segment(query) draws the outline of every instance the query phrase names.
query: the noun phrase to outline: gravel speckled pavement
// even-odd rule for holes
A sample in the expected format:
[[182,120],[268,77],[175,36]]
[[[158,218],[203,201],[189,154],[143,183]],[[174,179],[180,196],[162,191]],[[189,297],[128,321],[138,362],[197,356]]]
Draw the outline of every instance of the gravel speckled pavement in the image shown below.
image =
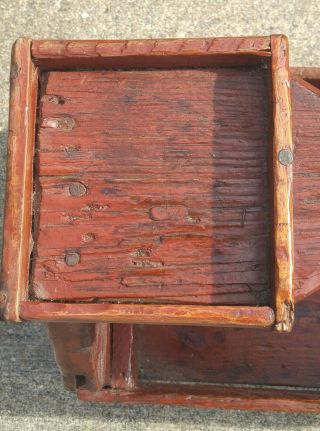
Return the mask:
[[[1,63],[0,74],[1,80],[0,103],[0,195],[2,203],[4,190],[8,107],[8,83],[11,45],[18,36],[27,36],[35,38],[106,39],[138,38],[261,35],[273,33],[283,33],[289,36],[291,51],[291,65],[320,66],[320,0],[270,0],[265,2],[256,0],[182,0],[172,1],[120,0],[116,1],[94,0],[88,1],[50,0],[0,0],[0,49]],[[200,410],[174,407],[106,405],[79,402],[74,395],[66,392],[62,385],[49,343],[44,326],[39,324],[29,324],[12,325],[0,323],[0,431],[57,430],[130,430],[175,431],[189,429],[193,431],[208,430],[253,430],[257,431],[278,430],[320,430],[320,415],[286,414],[213,410]]]

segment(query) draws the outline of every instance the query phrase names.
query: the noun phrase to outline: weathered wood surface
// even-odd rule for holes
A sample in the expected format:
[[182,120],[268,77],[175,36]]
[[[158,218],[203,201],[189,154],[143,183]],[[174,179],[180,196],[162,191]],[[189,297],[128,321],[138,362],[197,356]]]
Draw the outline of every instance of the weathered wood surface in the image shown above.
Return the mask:
[[106,322],[160,324],[177,325],[223,326],[252,327],[270,327],[274,322],[274,312],[270,307],[240,306],[211,306],[171,304],[172,305],[150,304],[102,303],[75,303],[41,302],[23,301],[20,307],[20,317],[24,320],[30,320],[50,322],[56,321],[73,322]]
[[29,260],[32,247],[32,206],[33,166],[38,78],[37,71],[31,61],[31,39],[18,39],[14,45],[12,51],[10,83],[10,105],[9,128],[7,162],[7,184],[6,189],[3,240],[2,274],[1,279],[0,304],[4,319],[19,321],[19,304],[22,299],[26,299],[28,295],[29,271]]
[[137,384],[137,372],[138,370],[136,362],[136,353],[135,348],[136,344],[135,339],[135,329],[134,325],[126,324],[117,324],[112,326],[112,375],[110,387],[114,389],[133,390]]
[[320,163],[319,138],[320,134],[320,93],[311,88],[305,81],[296,80],[294,77],[291,81],[292,101],[294,152],[293,177],[294,239],[295,266],[294,271],[294,288],[296,301],[300,301],[320,289],[320,273],[319,269],[320,249],[320,201],[319,197],[320,183],[319,167]]
[[292,76],[296,77],[300,77],[306,82],[308,82],[320,90],[320,68],[318,67],[293,67],[295,68],[290,68],[290,72]]
[[[319,251],[319,223],[318,194],[320,179],[318,168],[320,161],[317,149],[319,132],[320,104],[319,96],[300,80],[293,79],[291,83],[293,102],[293,125],[295,149],[295,175],[297,179],[294,183],[296,275],[296,296],[300,301],[296,307],[296,320],[292,332],[280,334],[268,330],[155,326],[140,326],[113,325],[113,344],[117,359],[113,366],[114,380],[122,390],[111,387],[93,393],[80,385],[77,395],[84,400],[108,402],[174,404],[213,408],[213,407],[287,411],[320,412],[319,392],[309,390],[320,387],[320,375],[318,363],[320,353],[319,316],[320,293],[315,293],[319,286],[317,271]],[[204,386],[208,383],[294,386],[291,390],[242,387],[241,388]],[[135,377],[132,390],[126,390],[126,372]]]
[[319,311],[320,295],[318,294],[298,304],[296,311],[296,321],[291,333],[284,333],[280,334],[270,329],[215,328],[155,326],[137,326],[134,334],[136,345],[139,383],[173,382],[206,383],[266,385],[304,387],[309,388],[320,388],[320,379],[319,360],[320,354]]
[[75,69],[79,68],[94,69],[109,67],[114,68],[137,67],[141,68],[156,67],[207,67],[213,65],[238,65],[252,63],[258,63],[265,58],[270,57],[270,36],[265,37],[210,38],[194,39],[118,40],[107,41],[103,40],[78,41],[74,40],[34,40],[32,46],[33,62],[43,70]]
[[[43,79],[38,149],[41,201],[34,266],[33,293],[39,299],[89,299],[101,298],[213,304],[260,305],[269,304],[272,293],[270,286],[270,231],[267,163],[269,138],[267,104],[266,69],[230,69],[145,71],[63,72],[50,73]],[[68,259],[76,263],[69,266]]]
[[[274,279],[275,301],[275,328],[279,331],[291,331],[294,319],[293,286],[293,220],[292,195],[292,168],[293,146],[291,120],[291,98],[290,94],[288,41],[285,36],[279,36],[271,36],[272,64],[271,70],[272,76],[273,138],[272,152],[273,180],[273,220],[274,228],[272,233],[274,238]],[[286,154],[285,160],[281,159],[281,154]]]
[[[239,304],[268,303],[270,296],[266,294],[270,279],[266,269],[268,261],[266,254],[268,221],[264,207],[258,207],[251,211],[243,211],[249,201],[263,204],[265,183],[245,179],[249,191],[254,193],[252,197],[237,195],[238,185],[242,183],[241,171],[255,175],[260,169],[255,160],[240,160],[239,181],[222,179],[223,184],[217,180],[212,184],[217,196],[216,200],[208,195],[207,202],[211,207],[206,215],[200,212],[206,200],[194,193],[191,203],[204,219],[207,232],[212,233],[211,237],[198,230],[201,224],[185,222],[182,226],[185,230],[184,236],[179,240],[173,236],[174,229],[181,228],[180,218],[187,214],[184,206],[175,205],[164,208],[159,204],[153,212],[159,220],[152,220],[149,212],[153,206],[139,197],[142,191],[148,194],[148,182],[144,189],[136,192],[136,202],[123,198],[133,176],[127,173],[131,163],[114,152],[121,138],[112,136],[109,130],[107,139],[114,142],[105,158],[114,160],[116,164],[111,173],[120,171],[128,176],[128,181],[120,187],[119,182],[109,184],[109,196],[103,193],[99,202],[92,199],[91,192],[78,197],[69,195],[69,185],[85,175],[88,179],[98,168],[106,169],[101,152],[105,148],[103,139],[86,151],[91,157],[91,150],[97,153],[97,166],[90,166],[82,156],[81,146],[73,140],[82,134],[72,135],[76,129],[66,133],[49,128],[48,139],[42,154],[44,170],[41,179],[44,187],[42,197],[44,206],[58,205],[57,211],[43,211],[39,250],[44,257],[36,262],[40,284],[35,280],[34,293],[40,298],[97,298],[101,296],[152,298],[185,302]],[[306,82],[296,79],[291,82],[293,94],[294,149],[293,175],[296,179],[293,196],[295,217],[294,228],[295,265],[294,282],[298,300],[318,289],[320,285],[317,266],[320,252],[318,236],[319,226],[317,215],[320,210],[317,194],[320,185],[317,174],[319,163],[317,144],[319,133],[319,96],[314,86],[310,88]],[[255,238],[248,242],[249,248],[242,242],[239,247],[241,275],[235,265],[233,273],[227,267],[236,250],[231,232],[243,232],[248,239],[249,231],[258,228],[262,236],[260,242]],[[184,266],[178,275],[183,280],[187,279],[188,284],[180,284],[176,294],[166,286],[173,280],[172,273],[176,268],[157,267],[161,258],[165,258],[167,265],[173,267],[175,254]],[[148,228],[150,239],[144,240],[136,235],[132,226],[137,220],[137,206],[145,212],[144,229]],[[140,164],[139,177],[150,181],[151,176],[156,180],[161,177],[161,171],[154,175],[143,162],[143,155],[136,144],[137,157]],[[172,226],[167,239],[159,244],[153,243],[153,225],[159,226],[160,222],[163,235],[165,224]],[[80,251],[81,258],[78,266],[67,266],[64,259],[69,250]],[[203,263],[202,281],[194,292],[194,277],[199,280],[197,268],[185,269],[193,262],[197,264],[200,257]],[[81,279],[88,269],[107,268],[112,268],[93,283],[90,274]],[[220,154],[218,161],[213,161],[214,168],[203,169],[202,181],[205,185],[206,172],[216,173],[225,156],[227,151]],[[67,111],[65,105],[57,105],[53,102],[45,101],[50,113],[57,115]],[[225,238],[227,229],[230,233],[230,245],[225,245],[215,233],[220,231]],[[120,267],[132,272],[135,277],[121,277],[116,281]],[[210,261],[219,268],[226,271],[226,275],[210,273]],[[107,256],[101,262],[96,254],[87,252],[96,243],[96,249]],[[221,165],[220,174],[234,176],[232,169]],[[214,206],[218,198],[219,206],[224,198],[226,204],[221,211]],[[50,241],[57,243],[56,250],[46,250]],[[134,131],[129,129],[130,146],[134,145]],[[97,138],[93,129],[90,133],[90,146]],[[130,210],[130,218],[120,217],[123,210]],[[235,199],[237,210],[230,210],[231,199]],[[267,277],[268,283],[258,284],[259,278]],[[181,169],[176,178],[186,175],[186,169]],[[132,239],[124,239],[120,245],[122,235],[133,235]],[[109,235],[112,231],[115,238],[111,247]],[[97,223],[105,219],[104,228],[98,228]],[[139,276],[145,273],[145,289]],[[61,172],[57,172],[52,160],[60,166]],[[253,260],[251,265],[242,261],[247,258]],[[145,137],[139,134],[139,141],[146,142]],[[211,281],[220,286],[213,290]],[[63,248],[67,238],[70,247]],[[191,200],[189,192],[186,196],[187,203]],[[168,123],[167,129],[177,127]],[[195,137],[184,133],[189,140]],[[101,182],[100,190],[108,183]],[[93,183],[93,191],[100,189]],[[65,111],[54,111],[57,106]],[[173,186],[170,191],[174,197],[175,191]],[[57,283],[59,277],[63,279],[63,283]],[[42,289],[42,279],[47,287]],[[184,148],[180,161],[186,153]],[[50,176],[56,174],[57,181]],[[197,235],[190,235],[194,229]],[[242,165],[247,162],[254,165]],[[243,214],[245,222],[242,228]]]
[[[284,411],[299,411],[320,412],[319,391],[310,390],[320,387],[318,360],[320,352],[320,338],[318,328],[318,313],[320,294],[297,305],[296,311],[297,315],[295,324],[291,333],[280,334],[275,332],[247,329],[183,327],[132,325],[112,324],[112,358],[110,357],[112,376],[109,382],[103,389],[93,390],[87,385],[95,374],[94,367],[83,370],[86,348],[75,348],[88,331],[85,327],[77,333],[71,329],[84,324],[64,324],[50,323],[51,328],[56,327],[53,340],[57,350],[62,352],[56,356],[61,367],[86,376],[86,381],[78,380],[77,392],[80,399],[88,401],[139,403],[176,404],[197,407],[218,408],[233,408]],[[226,387],[225,384],[270,385],[270,389],[262,389],[258,387]],[[296,387],[289,390],[283,385]]]
[[108,389],[94,393],[89,391],[84,388],[80,388],[77,393],[79,398],[84,401],[107,402],[117,403],[140,404],[179,405],[184,406],[203,408],[214,408],[271,411],[288,412],[298,412],[319,413],[320,407],[319,392],[263,389],[233,388],[209,387],[204,388],[185,385],[179,387],[176,385],[157,385],[156,387],[148,388],[143,388],[137,391],[124,391]]
[[60,322],[56,323],[50,323],[47,325],[50,338],[53,344],[56,360],[63,378],[66,388],[70,390],[76,390],[77,386],[81,385],[92,391],[100,390],[104,387],[110,385],[111,371],[111,325],[104,323],[93,324],[83,323],[67,323]]

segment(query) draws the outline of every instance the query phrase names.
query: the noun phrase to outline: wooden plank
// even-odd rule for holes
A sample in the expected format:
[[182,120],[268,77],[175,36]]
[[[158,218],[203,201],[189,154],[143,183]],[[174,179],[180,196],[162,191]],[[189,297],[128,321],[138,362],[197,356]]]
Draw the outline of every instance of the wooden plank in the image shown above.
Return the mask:
[[[270,230],[268,181],[267,176],[269,131],[268,127],[266,69],[247,68],[195,70],[107,71],[51,72],[45,76],[41,100],[39,139],[39,185],[41,202],[32,286],[35,298],[46,300],[63,300],[100,299],[176,302],[229,305],[269,305],[271,297],[270,276]],[[61,118],[72,118],[77,126],[67,131],[57,127],[48,127],[49,122]],[[80,259],[76,265],[70,267],[66,261],[67,251],[79,253]],[[84,190],[76,196],[71,194],[70,188],[76,184]]]
[[319,80],[315,79],[306,79],[299,75],[294,75],[293,80],[300,83],[300,85],[311,91],[317,95],[320,96],[320,77]]
[[78,303],[66,303],[32,302],[26,301],[21,304],[20,311],[20,317],[24,320],[60,321],[105,322],[128,323],[198,325],[204,326],[209,325],[237,326],[256,327],[266,327],[271,326],[274,322],[274,317],[273,310],[268,307],[224,306],[206,306],[206,307],[190,305],[166,305],[152,304],[148,305],[136,304],[90,303],[76,304]]
[[134,389],[137,384],[137,375],[136,362],[135,347],[134,326],[126,324],[113,324],[112,329],[112,368],[111,387],[114,389]]
[[[151,382],[156,380],[171,381],[209,382],[224,383],[299,386],[319,388],[320,377],[318,363],[320,352],[320,342],[318,326],[319,294],[320,285],[319,264],[320,252],[319,225],[320,202],[319,198],[320,180],[319,170],[320,160],[319,142],[320,126],[320,96],[293,76],[291,80],[293,116],[293,132],[295,153],[293,193],[295,214],[294,226],[295,268],[295,303],[299,302],[295,308],[296,320],[291,333],[278,334],[271,331],[204,328],[165,327],[167,328],[143,327],[141,338],[137,333],[135,338],[148,347],[147,351],[142,345],[136,347],[139,353],[138,366],[141,370],[139,378]],[[159,346],[159,340],[167,339],[167,344]],[[229,347],[238,345],[237,349]]]
[[31,60],[31,39],[18,39],[13,46],[11,69],[10,104],[7,168],[7,177],[4,220],[2,271],[2,291],[6,298],[4,305],[3,315],[6,320],[19,321],[19,305],[21,300],[26,299],[28,295],[29,269],[30,254],[33,246],[31,232],[32,220],[33,164],[38,78],[38,73]]
[[63,378],[64,383],[67,389],[75,391],[78,385],[81,385],[92,391],[100,390],[104,387],[110,385],[111,368],[111,336],[110,325],[107,323],[75,323],[55,322],[47,324],[50,338],[54,348],[55,358]]
[[138,384],[147,384],[151,385],[157,382],[169,382],[197,384],[217,384],[291,386],[320,389],[320,370],[318,365],[320,356],[319,311],[320,293],[296,305],[296,317],[294,326],[291,332],[279,334],[271,328],[261,329],[199,327],[136,325],[134,334],[138,373]]
[[299,77],[294,76],[291,80],[293,115],[293,130],[295,154],[295,162],[293,166],[293,175],[294,179],[293,186],[294,228],[294,250],[295,258],[294,281],[294,294],[295,302],[302,301],[320,290],[320,274],[319,270],[320,248],[320,222],[319,218],[320,210],[320,202],[319,198],[320,180],[319,170],[320,162],[319,140],[320,130],[320,91]]
[[292,206],[292,167],[293,149],[291,123],[291,109],[288,54],[288,43],[285,36],[271,36],[272,64],[272,93],[273,115],[273,176],[274,220],[274,254],[275,262],[274,267],[275,283],[276,331],[291,331],[294,318],[293,289],[293,229]]
[[104,67],[118,68],[133,67],[143,68],[152,67],[207,67],[212,65],[213,60],[216,65],[228,65],[256,63],[270,56],[270,37],[238,37],[234,38],[172,39],[126,40],[90,40],[85,41],[65,40],[37,40],[32,43],[32,54],[34,62],[43,70],[86,68],[93,69]]
[[96,323],[95,326],[94,339],[91,347],[90,358],[89,362],[92,368],[93,373],[89,376],[91,381],[91,386],[93,390],[99,390],[104,387],[109,386],[111,381],[111,362],[112,340],[112,331],[110,323]]
[[136,391],[112,390],[106,390],[93,393],[87,390],[80,388],[77,393],[79,398],[84,401],[104,402],[138,404],[148,404],[175,405],[204,408],[214,408],[270,411],[287,412],[297,412],[320,413],[320,401],[319,392],[291,390],[286,390],[243,388],[235,388],[213,387],[197,388],[185,385],[180,388],[175,385],[167,385],[163,384],[156,387],[148,388],[143,388]]
[[[292,77],[296,78],[299,77],[309,83],[315,87],[320,91],[320,67],[294,67],[289,69]],[[315,91],[314,88],[313,91]]]

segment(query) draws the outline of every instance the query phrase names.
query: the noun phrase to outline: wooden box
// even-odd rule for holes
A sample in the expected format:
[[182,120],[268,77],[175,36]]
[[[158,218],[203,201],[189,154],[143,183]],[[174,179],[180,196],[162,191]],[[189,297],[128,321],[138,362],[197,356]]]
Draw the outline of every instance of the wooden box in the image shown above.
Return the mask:
[[[290,75],[287,38],[278,35],[269,37],[125,41],[36,41],[21,39],[15,43],[12,59],[7,182],[2,281],[2,316],[7,320],[41,320],[49,323],[49,328],[65,383],[83,399],[108,401],[173,403],[217,407],[318,411],[317,359],[320,347],[316,312],[320,247],[318,239],[318,157],[316,149],[319,120],[318,69],[296,69]],[[294,325],[294,303],[308,298],[297,306]]]

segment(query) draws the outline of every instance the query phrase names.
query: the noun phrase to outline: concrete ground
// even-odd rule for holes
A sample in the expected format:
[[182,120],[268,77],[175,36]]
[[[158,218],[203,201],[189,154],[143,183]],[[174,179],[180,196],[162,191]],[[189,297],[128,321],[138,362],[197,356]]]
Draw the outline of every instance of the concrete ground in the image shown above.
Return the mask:
[[[261,35],[273,33],[284,33],[288,35],[291,43],[291,65],[320,66],[320,0],[271,0],[267,1],[249,0],[192,0],[164,1],[130,0],[126,1],[80,0],[76,1],[64,0],[0,0],[0,53],[1,59],[0,80],[1,84],[0,101],[0,192],[2,197],[4,188],[8,107],[8,82],[11,45],[18,36],[29,36],[35,38],[93,38],[97,39],[120,38],[188,37],[242,35]],[[62,386],[43,325],[30,324],[12,325],[0,323],[0,430],[91,430],[192,430],[320,430],[320,415],[288,414],[190,409],[184,408],[149,406],[96,405],[77,401],[74,395],[66,392]]]

